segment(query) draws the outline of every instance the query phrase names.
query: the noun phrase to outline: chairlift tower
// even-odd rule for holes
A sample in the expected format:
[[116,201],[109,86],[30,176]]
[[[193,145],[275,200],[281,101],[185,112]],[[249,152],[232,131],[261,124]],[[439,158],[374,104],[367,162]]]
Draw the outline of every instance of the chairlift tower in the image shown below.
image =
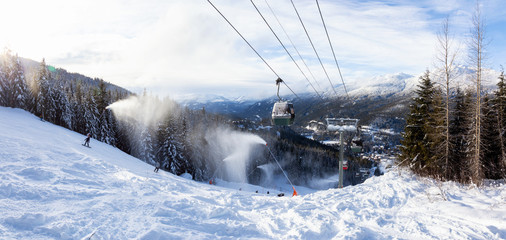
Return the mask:
[[346,132],[355,132],[357,131],[358,119],[343,118],[326,118],[327,124],[327,131],[332,132],[338,131],[340,136],[340,140],[339,167],[339,179],[338,188],[343,188],[343,174],[344,176],[343,168],[344,150],[343,137],[343,133]]

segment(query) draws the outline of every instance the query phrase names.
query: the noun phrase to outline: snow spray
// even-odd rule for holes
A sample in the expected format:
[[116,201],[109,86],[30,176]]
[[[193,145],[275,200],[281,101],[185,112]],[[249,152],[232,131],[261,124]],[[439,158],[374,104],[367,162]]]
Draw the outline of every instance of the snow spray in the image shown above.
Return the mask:
[[220,171],[221,175],[216,177],[222,177],[228,181],[247,183],[247,168],[252,152],[255,148],[257,146],[265,145],[266,143],[263,139],[256,135],[249,133],[240,132],[225,128],[220,128],[210,131],[206,135],[206,139],[210,146],[210,150],[209,157],[214,160]]
[[264,176],[261,184],[266,185],[271,185],[274,180],[274,171],[279,167],[272,163],[268,163],[256,167],[260,169],[261,169],[264,174]]
[[115,115],[116,119],[124,120],[133,119],[140,123],[144,124],[145,126],[149,126],[163,119],[173,108],[174,103],[171,101],[160,101],[158,98],[150,96],[131,96],[126,99],[120,100],[109,105],[106,109],[111,109]]
[[[180,108],[178,108],[175,102],[167,98],[163,101],[160,101],[157,97],[149,96],[131,96],[127,98],[111,104],[106,108],[113,111],[113,113],[120,124],[120,128],[124,128],[129,133],[127,136],[131,144],[135,146],[142,146],[142,142],[150,128],[156,127],[156,124],[165,119],[170,114],[176,115],[181,114]],[[131,155],[138,156],[144,151],[142,148],[134,148]],[[154,159],[142,159],[149,163],[154,164]]]

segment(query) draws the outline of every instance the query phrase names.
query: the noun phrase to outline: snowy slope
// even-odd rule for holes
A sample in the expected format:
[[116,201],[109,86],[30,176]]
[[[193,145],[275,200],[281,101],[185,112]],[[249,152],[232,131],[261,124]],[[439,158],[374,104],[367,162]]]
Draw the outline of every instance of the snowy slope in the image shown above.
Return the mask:
[[[234,188],[229,188],[196,182],[161,171],[155,175],[152,167],[112,147],[92,140],[91,149],[81,146],[84,136],[44,122],[22,110],[0,107],[0,239],[86,239],[92,235],[92,239],[321,239],[506,239],[506,185],[480,188],[457,186],[448,182],[439,187],[432,181],[417,178],[408,173],[396,170],[379,177],[374,177],[357,186],[316,192],[296,197],[276,197],[272,194],[268,195],[262,190],[258,193],[237,190],[238,185],[224,184]],[[442,192],[449,200],[444,202]]]

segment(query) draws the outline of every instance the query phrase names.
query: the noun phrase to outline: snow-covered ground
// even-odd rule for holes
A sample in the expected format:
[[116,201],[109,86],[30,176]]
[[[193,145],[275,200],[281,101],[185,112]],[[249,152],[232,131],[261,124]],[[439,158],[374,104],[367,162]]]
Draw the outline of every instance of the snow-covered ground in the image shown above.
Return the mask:
[[252,191],[257,187],[249,185],[218,182],[218,186],[193,181],[164,172],[154,173],[152,167],[108,145],[92,140],[89,148],[81,146],[84,136],[42,121],[22,110],[0,107],[0,239],[89,239],[145,239],[393,239],[506,239],[506,185],[477,188],[449,183],[439,184],[430,180],[418,178],[409,173],[393,168],[383,176],[370,178],[363,184],[351,187],[321,191],[309,191],[296,197],[278,197],[273,194],[266,195],[267,189],[258,188],[259,194]]

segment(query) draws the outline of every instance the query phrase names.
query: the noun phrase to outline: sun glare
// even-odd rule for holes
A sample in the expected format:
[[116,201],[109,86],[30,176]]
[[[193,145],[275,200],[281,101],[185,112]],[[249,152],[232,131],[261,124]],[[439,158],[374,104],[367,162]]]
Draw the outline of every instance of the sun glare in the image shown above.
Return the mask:
[[52,35],[60,30],[60,23],[68,22],[68,14],[62,13],[57,6],[62,6],[59,2],[55,2],[49,3],[45,1],[3,1],[0,10],[0,28],[2,32],[2,36],[0,39],[0,48],[8,48],[24,57],[38,59],[44,57],[44,52],[48,52],[46,47],[48,46]]

